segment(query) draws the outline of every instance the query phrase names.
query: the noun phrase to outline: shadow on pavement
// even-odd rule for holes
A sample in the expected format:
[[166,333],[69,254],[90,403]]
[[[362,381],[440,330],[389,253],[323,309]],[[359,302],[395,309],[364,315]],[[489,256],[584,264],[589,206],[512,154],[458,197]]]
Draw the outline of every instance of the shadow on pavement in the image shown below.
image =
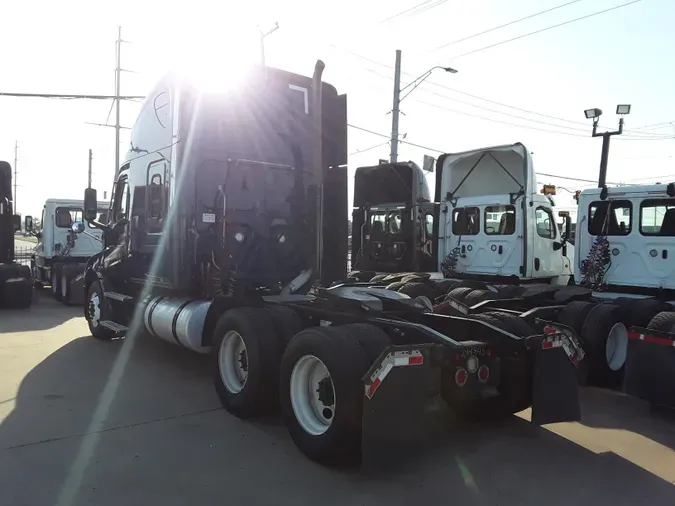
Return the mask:
[[55,327],[73,318],[83,317],[83,308],[79,306],[67,306],[54,300],[49,289],[35,289],[32,304],[28,309],[0,309],[0,335],[4,333],[25,332],[47,330]]
[[[161,504],[165,506],[190,504],[271,505],[321,504],[325,506],[366,505],[454,504],[551,506],[576,504],[647,505],[671,505],[675,488],[670,484],[613,453],[598,454],[514,416],[500,423],[450,424],[447,436],[421,460],[407,461],[398,471],[379,478],[364,477],[357,469],[335,470],[314,464],[299,453],[276,416],[261,422],[241,421],[222,410],[213,389],[207,359],[145,335],[136,340],[110,410],[96,434],[98,439],[87,465],[76,504]],[[53,505],[88,430],[102,392],[127,341],[99,342],[88,336],[71,340],[29,372],[21,383],[13,410],[0,426],[0,502],[17,506]],[[583,402],[595,402],[592,395]]]
[[[667,417],[651,412],[648,402],[616,392],[593,388],[588,388],[581,391],[584,408],[582,415],[582,424],[591,427],[630,431],[657,442],[675,452],[675,424]],[[675,454],[673,460],[673,468],[675,468]]]

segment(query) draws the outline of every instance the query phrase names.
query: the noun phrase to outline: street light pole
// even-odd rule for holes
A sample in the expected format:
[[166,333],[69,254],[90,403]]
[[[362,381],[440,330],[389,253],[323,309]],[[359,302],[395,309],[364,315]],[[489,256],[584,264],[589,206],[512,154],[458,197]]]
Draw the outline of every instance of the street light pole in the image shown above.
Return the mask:
[[[400,107],[400,103],[408,96],[431,75],[434,70],[440,69],[453,74],[459,72],[455,69],[450,67],[435,66],[431,68],[404,87],[400,88],[401,64],[401,50],[397,50],[396,53],[392,117],[391,147],[390,158],[390,163],[396,163],[398,159],[399,127]],[[409,88],[411,88],[402,98],[401,93]]]
[[265,50],[264,41],[265,37],[266,37],[274,32],[279,29],[279,25],[277,21],[271,29],[266,32],[263,32],[262,28],[259,28],[260,42],[260,50],[261,64],[264,68],[265,64]]
[[601,188],[606,185],[606,179],[611,136],[616,135],[622,135],[624,124],[624,115],[629,114],[631,105],[618,105],[616,112],[620,117],[618,130],[599,133],[597,132],[599,119],[602,114],[602,110],[595,108],[584,111],[587,118],[593,118],[593,126],[592,137],[602,137],[603,139],[601,155],[600,168],[598,182],[598,187]]

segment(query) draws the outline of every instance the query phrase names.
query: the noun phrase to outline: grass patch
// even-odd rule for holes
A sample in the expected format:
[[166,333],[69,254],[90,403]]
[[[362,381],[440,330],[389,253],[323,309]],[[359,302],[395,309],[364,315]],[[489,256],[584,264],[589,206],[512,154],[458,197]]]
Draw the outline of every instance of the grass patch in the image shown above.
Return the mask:
[[18,240],[26,242],[37,243],[38,241],[36,237],[32,236],[27,236],[19,235],[15,234],[15,239]]

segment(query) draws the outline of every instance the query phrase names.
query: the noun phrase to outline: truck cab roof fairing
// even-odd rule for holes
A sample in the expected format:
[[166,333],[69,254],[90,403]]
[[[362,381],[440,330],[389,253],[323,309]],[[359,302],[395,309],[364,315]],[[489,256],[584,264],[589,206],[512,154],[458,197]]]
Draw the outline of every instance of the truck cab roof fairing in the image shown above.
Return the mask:
[[413,162],[398,162],[357,168],[354,177],[354,199],[353,204],[354,208],[394,203],[408,203],[431,200],[430,192],[424,173],[421,168]]
[[517,193],[523,190],[527,195],[536,191],[536,177],[534,173],[531,156],[525,146],[521,142],[509,145],[505,145],[483,148],[457,153],[448,153],[440,156],[437,162],[435,201],[445,201],[448,196],[461,197],[496,194]]

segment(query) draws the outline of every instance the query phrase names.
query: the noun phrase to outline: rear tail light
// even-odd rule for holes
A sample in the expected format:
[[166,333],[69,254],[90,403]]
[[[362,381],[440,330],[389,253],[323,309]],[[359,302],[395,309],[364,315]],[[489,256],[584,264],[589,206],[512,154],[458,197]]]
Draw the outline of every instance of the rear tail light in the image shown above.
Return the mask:
[[455,376],[455,380],[456,384],[460,387],[463,387],[466,383],[468,379],[468,374],[466,370],[462,368],[460,368],[456,371]]
[[477,374],[479,381],[484,382],[486,382],[489,378],[490,373],[489,368],[488,366],[484,365],[482,365],[478,370],[478,374]]

